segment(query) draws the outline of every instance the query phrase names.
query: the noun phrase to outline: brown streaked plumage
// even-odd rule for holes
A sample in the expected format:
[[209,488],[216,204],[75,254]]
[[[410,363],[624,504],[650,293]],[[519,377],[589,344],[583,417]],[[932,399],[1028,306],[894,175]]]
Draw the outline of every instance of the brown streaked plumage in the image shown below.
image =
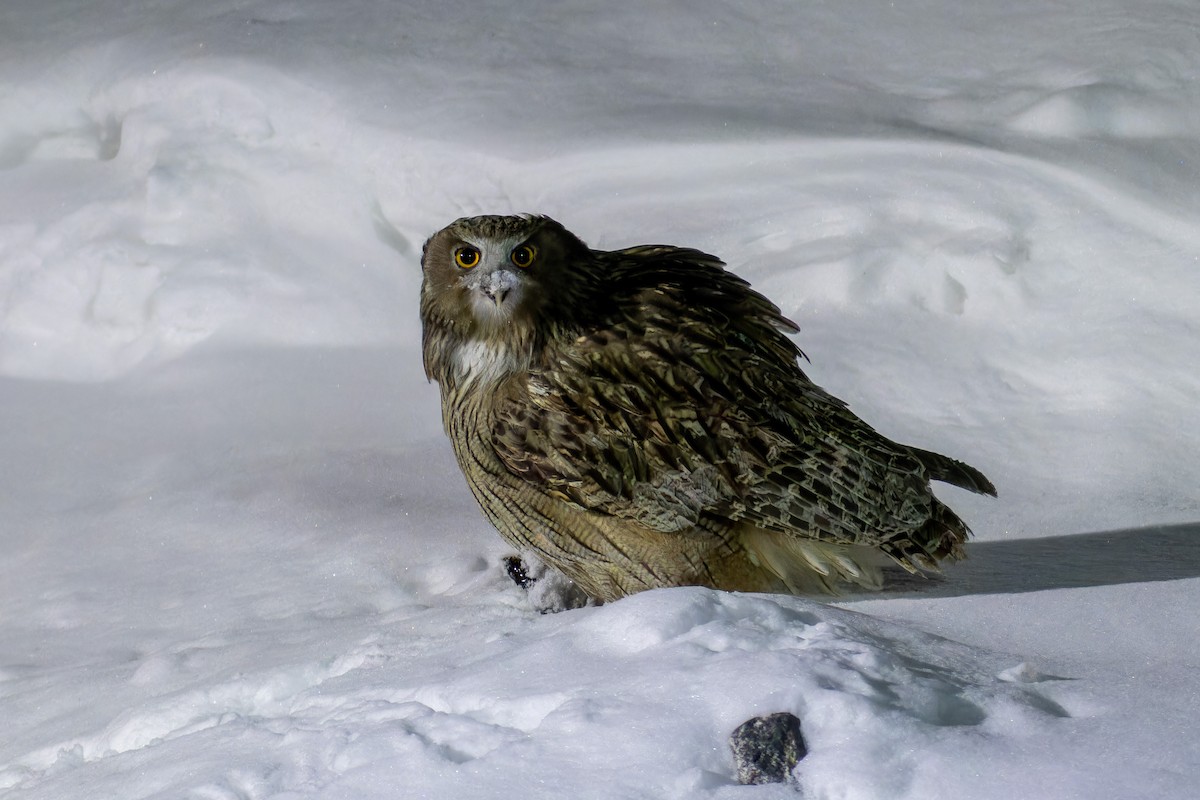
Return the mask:
[[612,251],[592,250],[557,222],[539,216],[484,216],[460,219],[432,236],[424,245],[421,308],[425,372],[440,385],[444,423],[467,482],[488,518],[512,546],[533,551],[597,599],[608,600],[648,588],[695,584],[730,590],[794,592],[832,591],[840,581],[878,588],[881,564],[889,559],[909,570],[936,569],[939,560],[960,558],[969,529],[929,489],[933,479],[994,496],[995,488],[979,471],[950,458],[887,440],[805,376],[797,361],[803,355],[786,335],[798,329],[772,304],[714,257],[695,250],[655,245]]

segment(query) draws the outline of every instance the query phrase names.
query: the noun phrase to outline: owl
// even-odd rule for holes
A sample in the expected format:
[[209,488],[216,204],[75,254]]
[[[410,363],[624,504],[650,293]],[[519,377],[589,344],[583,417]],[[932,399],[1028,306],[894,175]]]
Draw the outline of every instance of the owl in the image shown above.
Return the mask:
[[534,553],[599,602],[660,586],[701,585],[720,589],[804,594],[836,591],[840,585],[880,588],[883,565],[894,563],[911,572],[937,569],[939,561],[961,559],[969,528],[931,493],[931,480],[994,496],[995,488],[981,472],[953,458],[890,441],[850,411],[846,404],[810,381],[799,364],[804,355],[790,338],[799,328],[717,258],[694,249],[651,244],[612,251],[593,250],[559,223],[543,215],[463,217],[433,235],[423,246],[420,304],[425,371],[439,385],[444,426],[467,484],[485,514],[511,546]]

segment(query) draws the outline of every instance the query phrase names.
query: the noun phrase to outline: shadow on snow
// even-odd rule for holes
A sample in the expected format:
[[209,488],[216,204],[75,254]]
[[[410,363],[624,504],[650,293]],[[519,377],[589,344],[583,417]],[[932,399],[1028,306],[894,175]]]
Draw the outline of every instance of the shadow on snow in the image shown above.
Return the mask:
[[1200,522],[1193,523],[1002,541],[968,543],[968,560],[948,566],[945,575],[925,578],[904,573],[888,574],[885,594],[918,594],[934,597],[1032,592],[1046,590],[1174,580],[1200,577]]

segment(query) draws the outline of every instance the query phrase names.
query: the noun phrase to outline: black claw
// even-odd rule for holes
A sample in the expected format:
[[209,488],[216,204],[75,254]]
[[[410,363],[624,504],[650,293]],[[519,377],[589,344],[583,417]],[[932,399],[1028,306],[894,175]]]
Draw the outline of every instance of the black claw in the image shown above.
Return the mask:
[[507,575],[522,589],[528,589],[537,581],[528,575],[524,561],[518,556],[508,556],[504,558],[504,564]]

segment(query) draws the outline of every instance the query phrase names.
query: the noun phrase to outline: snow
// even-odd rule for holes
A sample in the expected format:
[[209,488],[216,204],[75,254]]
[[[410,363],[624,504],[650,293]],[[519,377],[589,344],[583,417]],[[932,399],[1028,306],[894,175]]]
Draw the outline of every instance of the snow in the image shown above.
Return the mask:
[[[6,5],[0,11],[0,713],[0,795],[16,798],[793,797],[790,787],[737,787],[726,737],[746,718],[784,710],[799,715],[810,752],[795,771],[806,798],[1194,798],[1200,790],[1200,499],[1195,490],[1200,354],[1200,54],[1194,39],[1200,16],[1191,2],[882,3],[518,3],[97,0]],[[998,484],[999,500],[943,489],[977,534],[970,558],[938,580],[829,601],[684,589],[643,593],[609,605],[540,616],[502,570],[506,548],[475,508],[441,432],[436,389],[423,379],[417,301],[421,242],[463,213],[550,213],[595,247],[668,242],[718,253],[799,323],[810,375],[887,435],[969,461]]]

